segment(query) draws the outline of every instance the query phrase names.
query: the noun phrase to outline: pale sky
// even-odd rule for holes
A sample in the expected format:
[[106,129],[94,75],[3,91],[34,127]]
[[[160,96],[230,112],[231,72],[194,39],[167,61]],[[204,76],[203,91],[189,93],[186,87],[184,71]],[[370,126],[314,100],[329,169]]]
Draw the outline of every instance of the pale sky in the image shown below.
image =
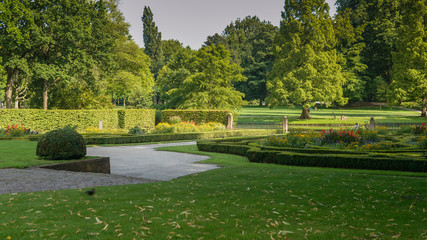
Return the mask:
[[[185,46],[189,46],[193,49],[199,49],[209,36],[217,33],[221,34],[225,27],[239,18],[243,19],[247,16],[257,16],[262,20],[270,21],[274,26],[279,26],[281,18],[281,12],[284,6],[284,0],[120,0],[119,7],[123,14],[127,22],[131,24],[130,33],[135,41],[139,46],[143,47],[143,25],[141,19],[143,12],[144,6],[149,6],[153,12],[154,20],[159,29],[162,34],[162,40],[173,39],[179,40]],[[330,13],[333,17],[335,13],[335,0],[327,0],[330,7]]]

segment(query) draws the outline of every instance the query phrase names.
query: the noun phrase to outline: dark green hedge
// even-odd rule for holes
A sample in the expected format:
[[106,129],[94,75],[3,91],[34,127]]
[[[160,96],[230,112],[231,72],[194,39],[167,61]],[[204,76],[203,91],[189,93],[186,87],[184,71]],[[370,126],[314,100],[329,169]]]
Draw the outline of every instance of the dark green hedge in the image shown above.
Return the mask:
[[155,124],[155,111],[157,110],[147,109],[130,109],[128,110],[119,110],[118,113],[118,122],[119,128],[124,129],[130,129],[136,126],[143,128],[150,129],[154,128]]
[[380,152],[365,152],[361,155],[360,152],[352,152],[350,155],[348,150],[324,149],[305,149],[285,148],[263,147],[251,142],[250,140],[241,138],[241,142],[247,142],[247,146],[239,143],[233,142],[238,139],[231,140],[227,139],[206,141],[198,141],[198,149],[202,151],[217,152],[224,153],[247,156],[250,162],[281,164],[287,165],[322,167],[382,170],[408,171],[417,172],[427,172],[427,164],[426,151],[416,150],[411,152],[424,152],[424,156],[417,157],[409,155],[410,151]]
[[0,126],[5,127],[14,124],[23,124],[27,128],[35,129],[40,131],[45,132],[64,127],[68,125],[77,126],[77,130],[83,130],[89,127],[93,127],[98,128],[99,124],[99,120],[103,120],[103,129],[116,129],[120,127],[128,129],[137,125],[144,128],[150,128],[154,127],[154,110],[114,110],[110,109],[100,110],[50,110],[28,109],[0,109]]
[[364,155],[360,156],[343,154],[308,154],[291,152],[261,151],[253,149],[248,151],[247,157],[248,156],[250,162],[273,163],[287,165],[304,166],[323,167],[340,168],[359,169],[382,170],[409,171],[414,172],[427,172],[427,161],[424,160],[405,157],[397,158],[398,157],[392,158],[386,156],[378,157],[377,156],[373,157]]
[[114,129],[118,128],[118,117],[117,110],[49,110],[27,109],[0,109],[0,126],[4,127],[13,124],[23,124],[27,128],[35,129],[40,131],[45,132],[64,127],[68,125],[75,126],[79,129],[85,129],[89,127],[99,127],[99,120],[103,120],[103,127],[107,129]]
[[233,111],[229,110],[163,110],[161,116],[161,122],[168,122],[169,118],[175,116],[179,116],[184,121],[193,121],[197,124],[208,122],[218,122],[227,125],[228,123],[228,117],[229,113],[233,113],[234,121],[236,121],[237,114]]
[[206,139],[217,138],[225,138],[239,136],[245,136],[266,135],[274,133],[274,130],[235,130],[231,131],[223,131],[215,132],[197,133],[163,134],[152,134],[133,136],[129,136],[129,135],[117,137],[118,136],[84,136],[87,144],[97,145],[100,144],[121,144],[132,143],[155,142],[167,141],[188,140]]

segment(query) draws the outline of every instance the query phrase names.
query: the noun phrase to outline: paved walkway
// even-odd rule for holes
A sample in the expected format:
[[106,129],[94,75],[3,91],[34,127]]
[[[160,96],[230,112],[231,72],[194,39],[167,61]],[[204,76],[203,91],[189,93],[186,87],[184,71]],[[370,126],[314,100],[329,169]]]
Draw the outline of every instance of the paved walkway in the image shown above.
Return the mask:
[[114,147],[94,147],[88,148],[88,156],[109,156],[112,174],[90,173],[80,173],[54,170],[37,168],[17,169],[0,169],[0,194],[10,193],[29,192],[81,188],[87,188],[101,186],[121,185],[164,181],[195,173],[217,168],[219,168],[215,165],[194,163],[209,158],[204,156],[181,153],[157,151],[154,148],[166,146],[189,145],[195,144],[195,142],[188,142],[186,143],[178,143],[160,144]]

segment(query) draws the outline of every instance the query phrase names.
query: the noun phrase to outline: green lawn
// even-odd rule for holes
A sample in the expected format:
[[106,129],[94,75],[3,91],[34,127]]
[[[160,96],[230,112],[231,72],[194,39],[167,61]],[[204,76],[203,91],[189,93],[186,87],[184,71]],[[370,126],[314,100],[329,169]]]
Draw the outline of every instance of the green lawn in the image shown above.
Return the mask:
[[83,190],[67,190],[46,192],[0,195],[0,240],[10,236],[15,239],[214,239],[427,239],[427,175],[406,173],[293,167],[275,165],[250,163],[243,157],[223,154],[198,152],[195,146],[170,147],[169,149],[208,155],[212,158],[204,162],[224,165],[224,168],[184,177],[168,182],[109,187],[98,187],[95,196],[87,196]]
[[[363,124],[369,121],[372,115],[377,123],[416,123],[427,122],[427,119],[419,117],[420,114],[414,111],[405,110],[374,107],[353,108],[335,109],[325,109],[311,110],[311,115],[312,119],[304,120],[297,119],[301,114],[301,108],[285,108],[281,107],[273,109],[269,109],[268,107],[260,107],[244,107],[239,113],[238,124],[251,123],[267,123],[278,124],[282,123],[284,116],[287,116],[290,124],[344,124],[353,125],[356,123]],[[345,116],[347,120],[340,120],[341,115]],[[332,118],[335,113],[336,119]]]
[[[33,141],[18,141],[0,140],[0,168],[26,168],[26,167],[43,165],[61,163],[61,162],[74,161],[72,160],[56,160],[56,161],[40,159],[36,154],[36,150],[37,142]],[[84,159],[92,158],[90,157],[85,157]]]

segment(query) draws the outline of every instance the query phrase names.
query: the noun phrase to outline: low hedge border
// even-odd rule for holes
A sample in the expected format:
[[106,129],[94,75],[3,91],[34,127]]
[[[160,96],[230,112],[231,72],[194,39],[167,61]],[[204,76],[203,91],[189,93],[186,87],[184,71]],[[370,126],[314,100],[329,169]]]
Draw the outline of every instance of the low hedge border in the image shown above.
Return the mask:
[[[251,162],[301,166],[342,168],[359,169],[382,170],[408,171],[415,172],[427,172],[427,151],[419,150],[409,151],[411,150],[395,151],[390,153],[384,152],[366,152],[359,154],[360,152],[354,152],[350,154],[348,150],[305,149],[285,148],[278,148],[261,146],[255,143],[251,143],[249,139],[239,138],[243,142],[248,142],[245,146],[235,142],[239,140],[237,137],[236,139],[230,139],[203,141],[199,141],[197,145],[200,151],[216,152],[246,156]],[[424,153],[424,156],[419,157],[404,155],[403,154],[413,152]],[[259,139],[253,138],[254,142]]]
[[85,136],[86,143],[90,145],[107,144],[120,144],[133,143],[156,142],[170,141],[189,140],[207,139],[216,138],[224,138],[240,136],[252,136],[263,135],[263,136],[276,133],[276,130],[234,130],[230,131],[209,132],[199,133],[183,133],[177,134],[178,133],[169,134],[153,134],[133,136],[109,136]]
[[396,157],[392,158],[384,156],[367,156],[365,155],[361,156],[342,154],[309,154],[290,152],[266,151],[262,151],[254,149],[250,149],[247,153],[248,161],[262,163],[272,163],[284,165],[306,166],[319,167],[341,168],[356,169],[383,170],[405,171],[418,172],[427,172],[427,161],[421,159]]

